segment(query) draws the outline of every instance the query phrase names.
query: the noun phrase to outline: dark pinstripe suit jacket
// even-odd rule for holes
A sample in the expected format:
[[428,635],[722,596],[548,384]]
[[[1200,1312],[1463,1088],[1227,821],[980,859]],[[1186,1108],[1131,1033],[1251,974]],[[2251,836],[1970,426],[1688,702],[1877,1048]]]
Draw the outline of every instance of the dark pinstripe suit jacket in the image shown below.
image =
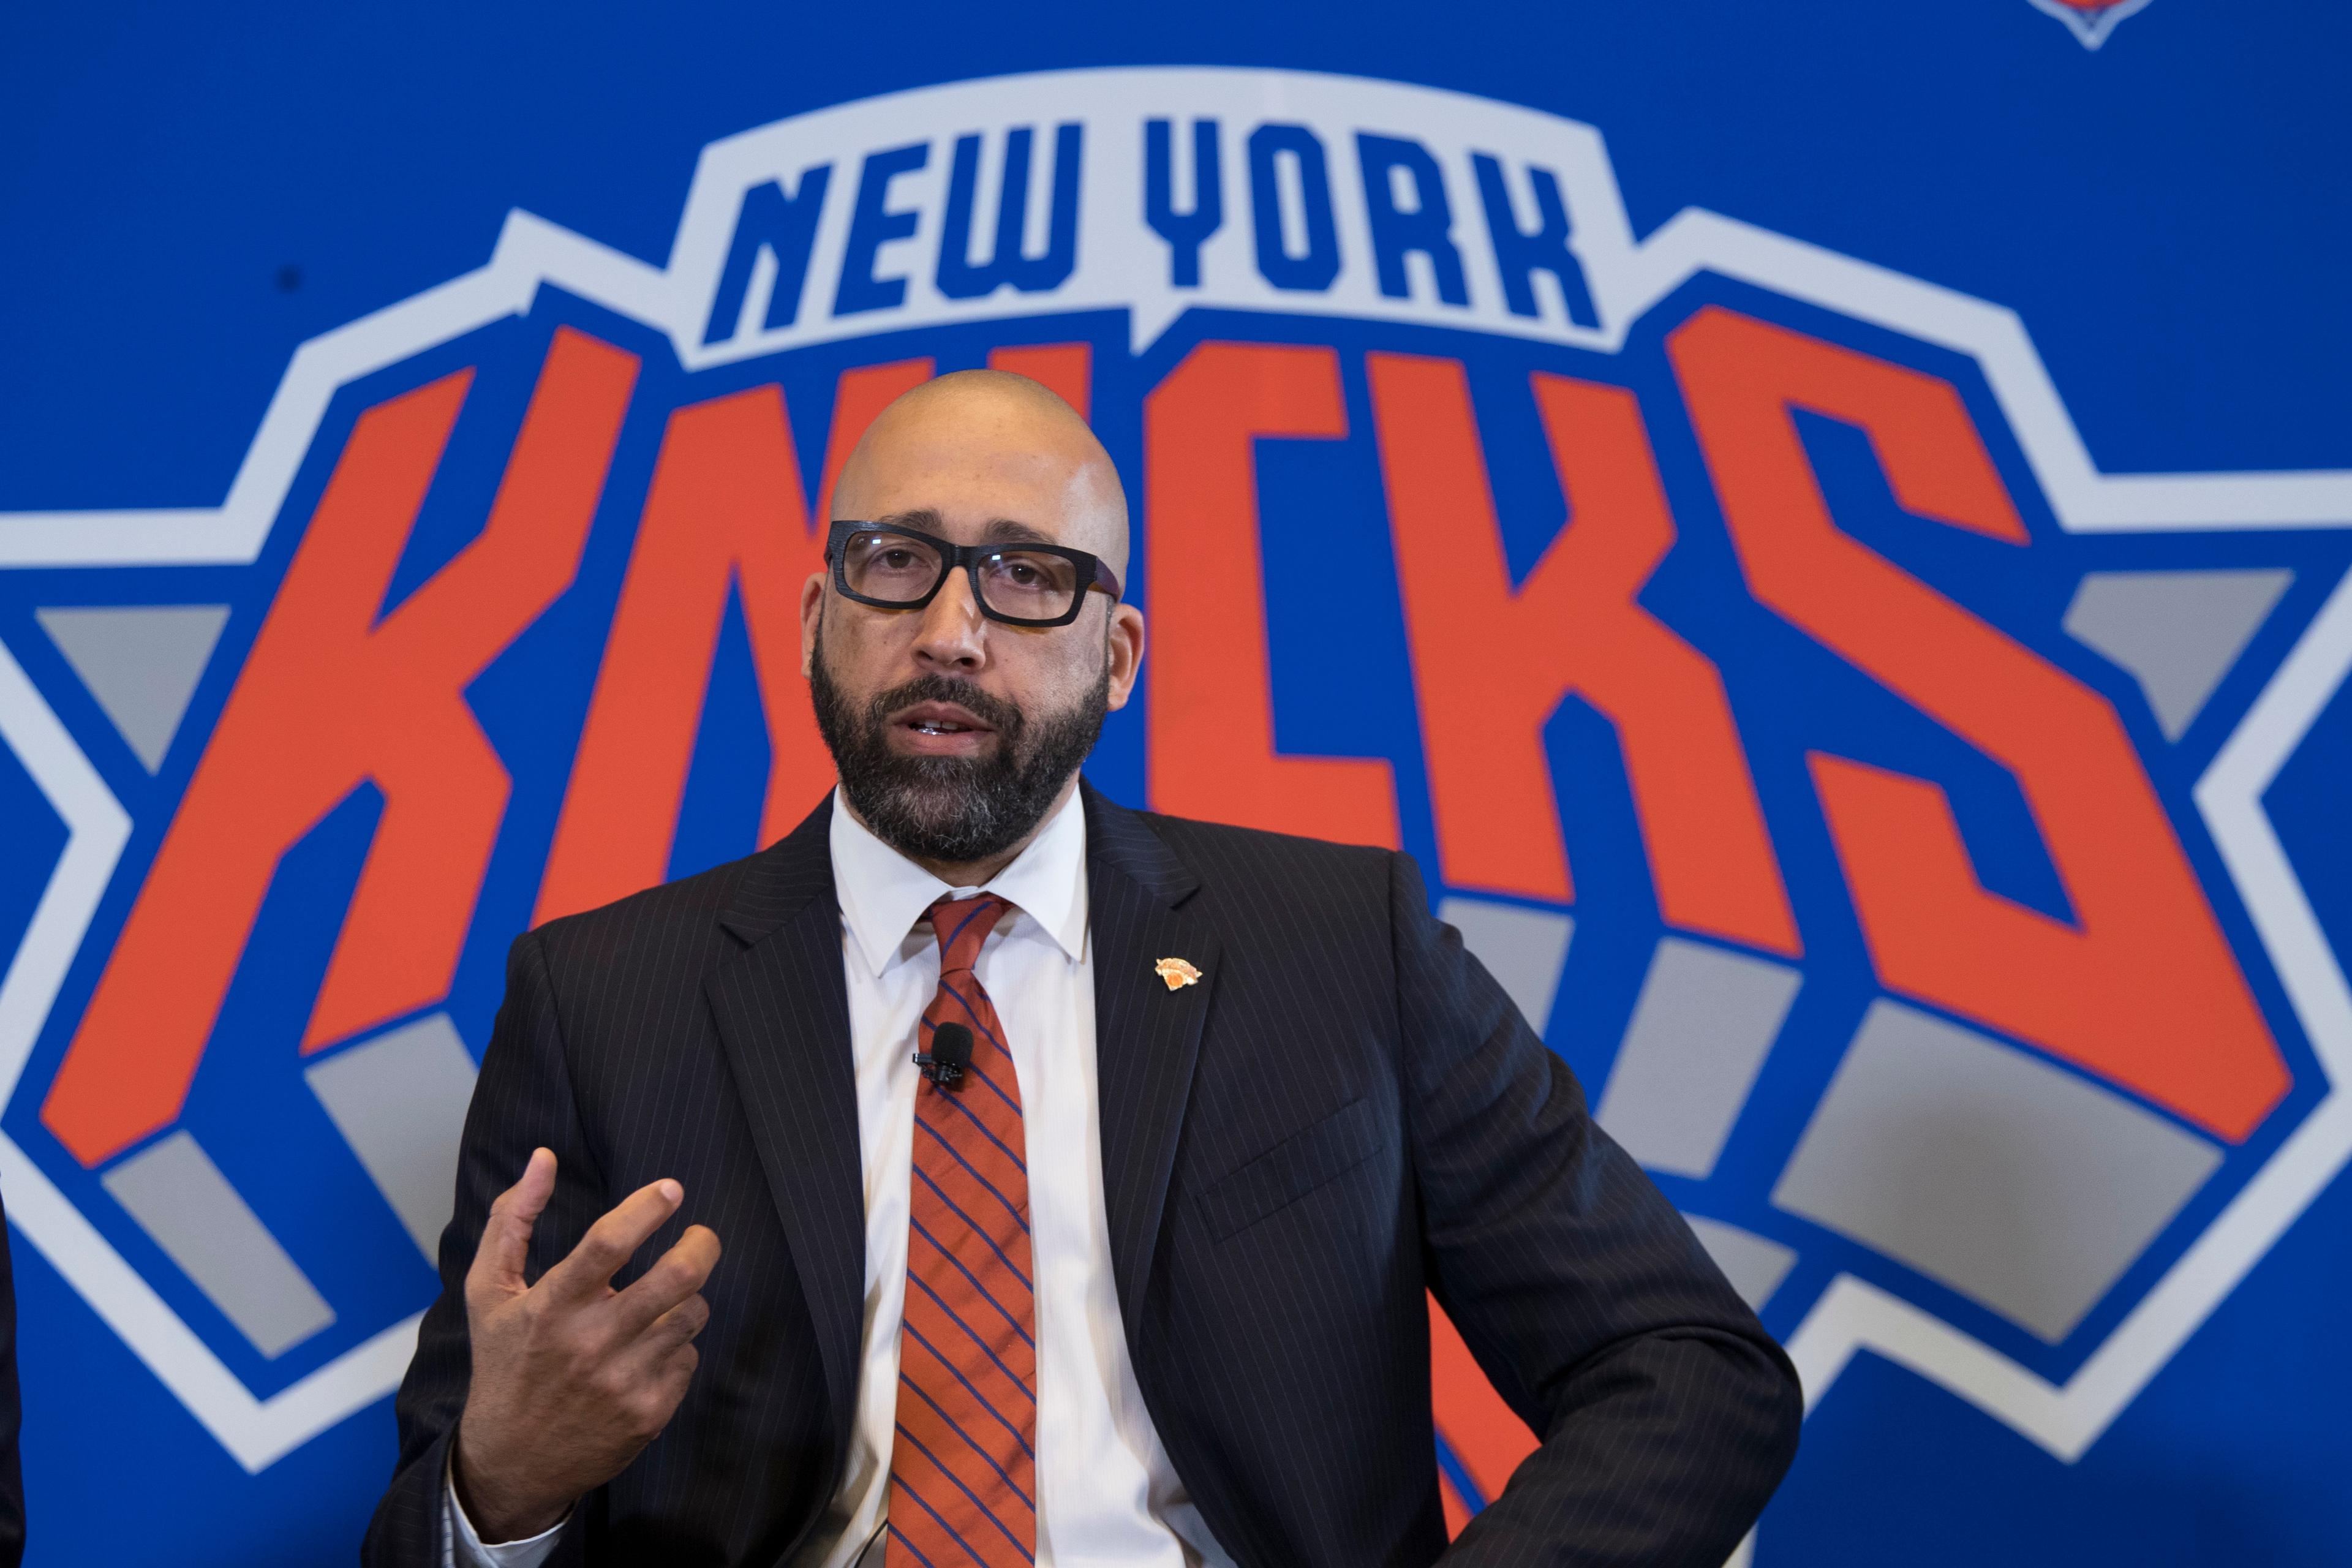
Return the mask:
[[[1446,1548],[1433,1455],[1424,1290],[1434,1291],[1503,1394],[1545,1441],[1446,1557],[1450,1563],[1721,1565],[1792,1457],[1800,1405],[1791,1368],[1636,1164],[1591,1124],[1579,1086],[1449,929],[1433,921],[1412,861],[1397,854],[1128,812],[1088,790],[1086,799],[1097,1005],[1101,1142],[1114,1271],[1133,1366],[1164,1447],[1219,1541],[1244,1568],[1428,1564]],[[826,805],[766,852],[520,937],[464,1135],[455,1215],[440,1247],[444,1284],[399,1396],[400,1465],[362,1548],[366,1563],[438,1568],[441,1479],[469,1367],[462,1284],[489,1205],[539,1143],[560,1155],[559,1187],[533,1237],[534,1278],[623,1194],[662,1175],[684,1182],[687,1209],[631,1263],[630,1278],[696,1221],[723,1238],[698,1378],[667,1433],[575,1511],[557,1562],[772,1565],[792,1559],[835,1488],[852,1429],[862,1298],[864,1226],[856,1109]],[[1190,958],[1205,977],[1171,993],[1152,970],[1164,955]]]

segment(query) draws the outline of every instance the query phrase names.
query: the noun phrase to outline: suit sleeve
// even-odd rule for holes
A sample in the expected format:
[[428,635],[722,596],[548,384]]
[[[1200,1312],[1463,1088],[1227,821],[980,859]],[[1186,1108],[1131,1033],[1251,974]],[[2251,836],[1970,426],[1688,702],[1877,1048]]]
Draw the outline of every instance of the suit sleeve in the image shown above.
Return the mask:
[[1443,1561],[1452,1568],[1540,1564],[1602,1568],[1723,1568],[1794,1457],[1802,1403],[1791,1364],[1699,1247],[1688,1226],[1631,1158],[1593,1123],[1575,1076],[1540,1040],[1453,931],[1430,916],[1422,880],[1410,858],[1392,857],[1391,889],[1408,1110],[1430,1286],[1498,1391],[1542,1440],[1492,1504],[1474,1518]]
[[[551,983],[539,934],[518,937],[509,951],[506,994],[484,1057],[462,1136],[453,1215],[439,1247],[440,1295],[421,1320],[417,1349],[394,1402],[400,1448],[394,1476],[372,1521],[361,1552],[365,1568],[440,1568],[450,1560],[443,1484],[471,1372],[464,1283],[493,1200],[518,1179],[534,1147],[548,1146],[559,1160],[556,1188],[534,1228],[525,1272],[533,1280],[568,1253],[609,1205],[602,1175],[578,1114]],[[548,1563],[552,1568],[582,1563],[586,1508],[578,1506]]]

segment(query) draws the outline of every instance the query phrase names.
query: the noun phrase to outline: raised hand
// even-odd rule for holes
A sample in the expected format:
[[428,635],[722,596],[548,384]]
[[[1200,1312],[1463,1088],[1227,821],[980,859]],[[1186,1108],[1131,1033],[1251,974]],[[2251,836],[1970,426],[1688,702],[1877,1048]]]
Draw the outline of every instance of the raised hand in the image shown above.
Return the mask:
[[721,1252],[714,1231],[693,1226],[638,1280],[615,1292],[610,1279],[683,1203],[680,1184],[666,1179],[640,1188],[593,1224],[572,1253],[530,1286],[522,1273],[532,1227],[554,1190],[556,1157],[544,1147],[534,1151],[520,1179],[495,1200],[466,1284],[473,1373],[457,1438],[456,1479],[468,1518],[486,1542],[524,1539],[554,1525],[578,1498],[618,1473],[664,1428],[684,1396],[699,1358],[692,1342],[709,1319],[709,1307],[699,1292]]

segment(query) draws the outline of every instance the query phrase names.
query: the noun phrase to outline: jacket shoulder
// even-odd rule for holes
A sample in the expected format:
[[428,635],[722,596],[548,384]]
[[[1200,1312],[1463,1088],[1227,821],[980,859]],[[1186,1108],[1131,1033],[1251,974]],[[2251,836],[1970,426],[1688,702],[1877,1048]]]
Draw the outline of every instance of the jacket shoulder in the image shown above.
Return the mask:
[[1385,903],[1399,853],[1381,847],[1349,844],[1155,813],[1135,815],[1207,888],[1252,883],[1264,893],[1291,890],[1307,897],[1374,898]]
[[528,935],[559,965],[612,961],[643,952],[646,943],[702,930],[717,934],[720,914],[731,905],[745,878],[760,857],[757,853],[695,875],[651,887],[599,907],[554,919],[532,929]]

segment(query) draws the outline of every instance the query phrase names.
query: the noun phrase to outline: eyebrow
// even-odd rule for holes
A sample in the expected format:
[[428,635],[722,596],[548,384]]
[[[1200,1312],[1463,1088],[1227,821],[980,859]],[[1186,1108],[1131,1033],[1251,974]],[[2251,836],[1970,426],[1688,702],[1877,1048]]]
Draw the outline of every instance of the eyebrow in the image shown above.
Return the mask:
[[982,531],[982,541],[989,542],[1019,542],[1058,545],[1060,542],[1039,529],[1016,520],[998,519],[991,521]]
[[[992,520],[982,531],[981,542],[991,543],[1030,543],[1059,546],[1062,542],[1037,527],[1013,519]],[[874,526],[911,529],[943,536],[945,532],[942,517],[935,509],[922,508],[870,520]]]
[[936,533],[941,531],[943,523],[940,514],[933,509],[923,508],[867,520],[874,526],[904,528]]

